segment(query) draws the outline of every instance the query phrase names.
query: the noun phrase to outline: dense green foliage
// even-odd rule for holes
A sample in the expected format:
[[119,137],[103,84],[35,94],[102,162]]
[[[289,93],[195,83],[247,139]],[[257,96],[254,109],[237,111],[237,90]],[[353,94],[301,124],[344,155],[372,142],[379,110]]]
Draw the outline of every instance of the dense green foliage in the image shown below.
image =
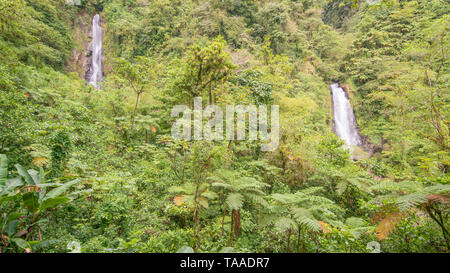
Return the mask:
[[[371,252],[370,242],[380,243],[382,252],[448,252],[450,248],[449,121],[449,3],[445,0],[391,0],[369,5],[362,1],[264,0],[210,0],[206,1],[158,0],[81,0],[79,5],[70,5],[78,1],[20,0],[0,0],[0,252],[174,252],[178,251],[219,252]],[[261,141],[179,141],[171,137],[171,108],[178,104],[192,105],[195,96],[220,106],[235,104],[280,104],[280,146],[275,152],[260,152]],[[331,105],[328,84],[339,81],[348,92],[361,131],[371,151],[354,150],[354,161],[340,139],[331,132]],[[73,61],[82,48],[92,16],[97,13],[102,17],[105,78],[99,91],[89,85],[76,73],[85,68]]]

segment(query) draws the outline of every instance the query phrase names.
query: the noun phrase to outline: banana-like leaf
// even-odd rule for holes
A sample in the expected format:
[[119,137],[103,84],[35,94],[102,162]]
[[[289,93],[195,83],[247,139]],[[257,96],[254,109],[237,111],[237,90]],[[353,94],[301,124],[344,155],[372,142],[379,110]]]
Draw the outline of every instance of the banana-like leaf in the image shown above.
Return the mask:
[[7,158],[4,154],[0,154],[0,193],[2,190],[6,185],[6,183],[8,171],[7,172],[8,162]]
[[31,248],[30,244],[26,241],[20,238],[14,238],[12,241],[18,246],[23,249],[31,249]]
[[44,189],[50,187],[61,186],[65,184],[59,183],[44,183],[46,184],[41,184],[40,183],[39,188]]
[[57,242],[58,244],[58,240],[43,240],[45,241],[37,242],[37,243],[32,245],[32,247],[33,251],[37,251],[43,248],[44,248],[55,245]]
[[25,206],[28,210],[32,212],[36,212],[38,210],[39,206],[39,197],[38,193],[34,192],[31,192],[24,194],[22,198]]
[[39,185],[45,183],[45,175],[42,167],[41,166],[39,171],[33,170],[28,170],[28,172],[32,178],[35,184],[35,185]]
[[4,202],[10,201],[15,199],[19,197],[16,195],[11,195],[13,196],[8,196],[0,197],[0,204]]
[[59,196],[61,197],[58,197],[46,199],[40,204],[39,209],[41,211],[43,211],[47,209],[53,208],[61,204],[63,204],[69,202],[71,199],[69,197],[63,196]]
[[72,192],[68,195],[72,200],[78,199],[76,200],[84,198],[91,194],[94,190],[92,189],[84,189],[86,190],[81,190],[73,192]]
[[24,179],[28,186],[29,185],[36,185],[35,181],[34,180],[31,176],[29,172],[23,168],[24,167],[19,164],[16,164],[15,166],[20,176],[24,178]]
[[11,221],[17,219],[22,216],[24,215],[24,213],[14,212],[12,213],[10,213],[6,218],[7,223],[9,221]]
[[16,234],[16,229],[19,223],[19,220],[11,220],[13,221],[8,221],[5,225],[2,231],[2,233],[4,233],[9,237],[15,236],[13,235]]
[[80,182],[82,180],[78,179],[75,179],[75,180],[68,182],[64,183],[63,185],[56,188],[48,192],[45,196],[43,200],[44,201],[48,199],[54,198],[59,196],[69,189],[72,186]]
[[1,193],[1,195],[8,195],[12,193],[16,190],[16,188],[23,186],[23,180],[19,177],[15,178],[9,179],[6,181],[6,184]]

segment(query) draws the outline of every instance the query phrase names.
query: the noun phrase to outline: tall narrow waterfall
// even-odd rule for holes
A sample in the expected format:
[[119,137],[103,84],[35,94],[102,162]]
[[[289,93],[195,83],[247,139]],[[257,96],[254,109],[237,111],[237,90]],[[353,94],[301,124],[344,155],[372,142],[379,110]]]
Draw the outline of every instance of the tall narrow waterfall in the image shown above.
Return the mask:
[[102,29],[100,25],[100,17],[98,14],[94,16],[92,24],[92,61],[90,69],[90,76],[88,82],[94,86],[98,89],[99,87],[98,83],[102,81],[103,76],[102,63]]
[[356,120],[347,95],[345,91],[340,87],[338,83],[334,83],[330,87],[332,93],[333,109],[333,114],[334,128],[337,136],[344,140],[349,148],[353,151],[352,146],[357,146],[361,144],[361,140],[359,132],[357,127]]

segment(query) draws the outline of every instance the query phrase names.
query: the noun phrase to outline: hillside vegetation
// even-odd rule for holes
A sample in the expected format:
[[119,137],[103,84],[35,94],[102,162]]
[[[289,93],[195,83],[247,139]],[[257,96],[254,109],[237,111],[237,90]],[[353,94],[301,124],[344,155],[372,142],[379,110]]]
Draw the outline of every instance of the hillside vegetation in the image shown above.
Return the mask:
[[[79,1],[47,0],[0,0],[0,252],[176,252],[185,245],[198,252],[372,252],[371,242],[379,243],[382,252],[448,252],[450,247],[449,122],[449,57],[450,3],[446,0],[385,0],[369,6],[365,1],[257,0],[83,0]],[[192,105],[193,97],[222,106],[234,104],[280,105],[280,145],[274,152],[261,152],[261,141],[179,141],[171,136],[173,105]],[[348,92],[365,145],[353,152],[355,160],[333,132],[329,84],[337,82]],[[84,81],[86,46],[90,40],[89,27],[94,14],[100,14],[104,35],[103,45],[105,78],[99,91]]]

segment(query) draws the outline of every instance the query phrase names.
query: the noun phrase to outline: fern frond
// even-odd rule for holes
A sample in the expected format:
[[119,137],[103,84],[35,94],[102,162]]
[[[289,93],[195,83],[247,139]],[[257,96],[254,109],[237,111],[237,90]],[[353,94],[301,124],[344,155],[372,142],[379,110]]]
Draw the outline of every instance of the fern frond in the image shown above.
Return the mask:
[[285,232],[291,229],[296,229],[297,226],[295,221],[289,218],[285,217],[281,217],[277,219],[274,224],[275,225],[275,229],[279,232]]
[[211,184],[214,187],[219,187],[223,188],[228,189],[232,188],[232,185],[226,183],[220,182],[215,182]]
[[190,185],[186,184],[182,186],[173,186],[168,189],[168,192],[171,193],[192,193],[192,191],[193,185]]
[[352,228],[356,228],[365,227],[366,225],[365,221],[363,219],[356,217],[350,217],[345,220],[345,224]]
[[217,194],[215,192],[209,191],[205,191],[207,192],[204,192],[200,195],[208,199],[212,200],[217,198]]
[[308,209],[302,208],[294,208],[293,210],[295,221],[296,219],[297,223],[305,227],[310,230],[317,231],[321,230],[320,229],[320,225],[318,221]]
[[228,195],[225,202],[227,202],[226,203],[230,209],[237,210],[241,208],[243,204],[243,195],[238,193],[232,193]]
[[395,212],[388,215],[380,222],[376,228],[376,231],[378,239],[381,240],[385,239],[389,234],[395,230],[398,224],[402,219],[404,215],[404,214],[399,212]]
[[257,194],[253,194],[249,193],[245,195],[254,202],[253,203],[259,204],[263,206],[263,207],[267,207],[269,206],[268,202],[264,199],[264,197]]
[[295,196],[291,194],[283,194],[275,193],[270,196],[272,199],[278,202],[283,204],[287,204],[291,203],[295,201]]

